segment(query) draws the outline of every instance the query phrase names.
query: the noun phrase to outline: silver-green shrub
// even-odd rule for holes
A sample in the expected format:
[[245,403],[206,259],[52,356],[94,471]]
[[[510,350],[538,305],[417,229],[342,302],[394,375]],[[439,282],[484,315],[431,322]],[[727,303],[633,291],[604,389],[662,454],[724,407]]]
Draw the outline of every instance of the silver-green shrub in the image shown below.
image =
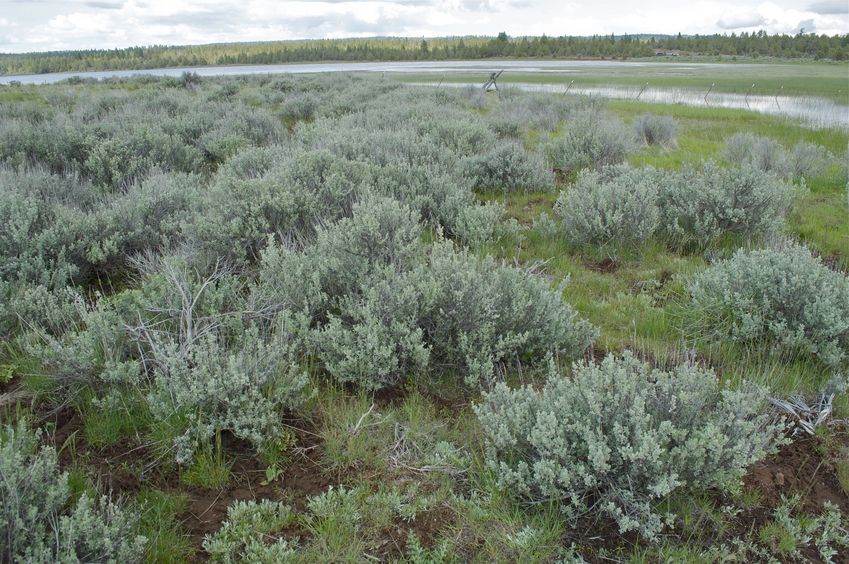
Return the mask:
[[226,519],[219,530],[213,534],[204,536],[203,547],[212,562],[227,564],[242,562],[248,562],[266,564],[295,561],[297,554],[297,539],[290,541],[280,538],[275,541],[273,535],[294,522],[294,516],[289,507],[278,502],[264,499],[260,501],[237,501],[228,507]]
[[637,117],[633,123],[633,127],[639,142],[645,145],[659,145],[669,147],[675,147],[678,127],[673,117],[650,114],[645,114]]
[[539,155],[526,152],[520,143],[500,143],[489,152],[465,158],[460,165],[464,174],[472,180],[473,187],[477,189],[508,192],[523,191],[550,191],[554,184],[554,177]]
[[146,538],[134,535],[136,517],[105,497],[95,500],[85,493],[76,502],[72,501],[67,474],[58,471],[56,450],[48,446],[40,446],[41,431],[31,431],[22,419],[15,425],[4,425],[0,431],[0,560],[7,562],[51,563],[56,562],[102,562],[107,563],[141,562]]
[[608,245],[613,244],[625,246],[639,243],[652,235],[658,226],[660,213],[657,204],[659,174],[652,168],[633,169],[626,166],[604,168],[603,172],[581,171],[573,186],[561,192],[554,209],[555,214],[561,219],[567,239],[578,244]]
[[769,138],[757,136],[751,133],[738,133],[731,137],[726,144],[725,156],[727,160],[739,166],[748,166],[790,180],[799,181],[821,174],[833,157],[826,149],[818,145],[802,141],[796,144],[789,153],[779,142]]
[[225,165],[213,181],[203,200],[201,212],[186,224],[185,232],[188,237],[199,242],[213,256],[222,256],[232,260],[245,261],[257,258],[269,235],[310,237],[313,233],[317,222],[334,220],[350,214],[351,207],[365,178],[365,167],[360,163],[350,162],[325,152],[278,149],[270,153],[264,150],[251,149],[246,157],[237,157],[232,166]]
[[152,380],[152,387],[146,398],[154,419],[172,425],[176,460],[180,463],[188,462],[198,447],[209,445],[213,437],[227,430],[262,451],[284,433],[281,419],[284,411],[300,404],[307,378],[298,364],[299,342],[294,320],[278,313],[265,322],[258,313],[248,311],[241,297],[242,283],[218,263],[208,275],[196,270],[181,257],[166,257],[144,265],[149,270],[146,293],[137,322],[125,326],[144,351],[142,361]]
[[431,351],[431,365],[464,374],[467,385],[488,386],[503,365],[531,364],[538,363],[550,352],[575,356],[587,349],[598,336],[597,328],[578,316],[577,312],[561,298],[563,286],[552,288],[550,282],[530,270],[521,270],[497,263],[492,257],[478,258],[465,251],[458,251],[447,241],[430,246],[428,261],[413,270],[410,276],[420,289],[422,313],[419,322]]
[[608,117],[597,111],[586,111],[577,115],[567,126],[564,134],[547,145],[545,151],[548,162],[556,170],[568,175],[584,168],[600,169],[608,165],[622,164],[633,149],[633,136],[622,122]]
[[310,324],[310,341],[326,369],[341,381],[353,381],[370,390],[392,385],[405,375],[416,376],[433,366],[464,375],[471,386],[490,383],[501,364],[538,361],[550,351],[578,354],[591,344],[598,332],[580,318],[547,281],[533,273],[497,264],[492,258],[480,259],[444,240],[428,246],[421,241],[422,228],[409,208],[388,199],[371,199],[354,207],[354,215],[320,231],[316,242],[300,252],[271,244],[263,255],[259,283],[252,293],[255,311],[286,311]]
[[699,168],[686,166],[679,172],[665,174],[660,184],[659,204],[660,212],[660,233],[669,240],[682,244],[707,245],[726,234],[747,238],[764,237],[781,232],[784,227],[784,219],[797,194],[796,188],[774,176],[750,166],[739,168],[725,169],[708,160]]
[[511,390],[502,382],[475,409],[486,436],[486,458],[501,487],[530,500],[555,502],[574,521],[592,513],[615,519],[621,532],[633,530],[654,539],[669,518],[659,513],[658,501],[679,490],[715,488],[722,491],[737,490],[747,467],[770,452],[782,426],[771,422],[772,416],[764,412],[765,390],[753,387],[741,390],[723,388],[712,371],[697,366],[681,365],[669,371],[654,369],[627,353],[620,358],[610,355],[599,364],[581,363],[573,365],[571,378],[562,375],[553,367],[545,385],[540,392],[529,386]]
[[828,366],[838,366],[849,357],[849,277],[844,273],[829,269],[804,246],[791,244],[781,248],[750,251],[738,250],[732,258],[718,262],[694,278],[690,286],[693,316],[702,334],[710,338],[745,343],[765,343],[785,353],[813,355]]

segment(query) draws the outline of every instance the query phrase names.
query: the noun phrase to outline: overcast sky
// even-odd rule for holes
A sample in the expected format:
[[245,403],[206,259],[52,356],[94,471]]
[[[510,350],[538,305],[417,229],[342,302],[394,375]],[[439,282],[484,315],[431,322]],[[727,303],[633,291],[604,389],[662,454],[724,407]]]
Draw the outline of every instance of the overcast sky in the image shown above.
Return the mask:
[[745,0],[644,0],[640,1],[616,0],[295,0],[0,0],[0,53],[65,49],[108,48],[157,44],[193,44],[217,42],[377,36],[399,36],[494,35],[503,30],[510,35],[577,35],[639,33],[716,33],[764,30],[770,33],[797,33],[802,27],[808,33],[849,34],[849,0],[775,0],[764,2]]

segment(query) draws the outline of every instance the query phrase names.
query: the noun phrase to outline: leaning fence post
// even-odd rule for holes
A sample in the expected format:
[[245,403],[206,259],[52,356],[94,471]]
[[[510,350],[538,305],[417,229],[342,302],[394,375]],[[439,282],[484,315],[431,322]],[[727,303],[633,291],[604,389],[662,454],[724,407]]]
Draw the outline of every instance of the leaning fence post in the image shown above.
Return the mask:
[[748,102],[748,98],[755,86],[754,82],[747,93],[746,92],[745,98],[745,102],[748,109],[751,109],[749,104]]
[[566,89],[564,92],[564,95],[568,93],[572,86],[574,82],[574,80],[571,80]]
[[635,100],[639,100],[640,97],[647,87],[649,83],[647,81],[643,86],[638,94],[635,99]]
[[776,104],[779,110],[781,110],[780,104],[778,98],[779,95],[782,91],[783,93],[783,84],[777,92],[776,91],[775,98]]
[[704,96],[704,101],[706,105],[709,105],[709,103],[707,99],[708,95],[710,94],[712,90],[715,85],[715,83],[712,83],[710,87]]

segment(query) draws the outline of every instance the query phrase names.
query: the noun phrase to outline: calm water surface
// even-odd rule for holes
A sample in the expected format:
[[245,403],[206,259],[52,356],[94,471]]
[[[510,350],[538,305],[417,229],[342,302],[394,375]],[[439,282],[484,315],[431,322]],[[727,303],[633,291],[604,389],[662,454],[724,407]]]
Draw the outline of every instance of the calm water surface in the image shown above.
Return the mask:
[[[15,81],[24,84],[51,84],[73,77],[101,79],[120,77],[147,76],[167,76],[178,77],[186,71],[203,76],[224,76],[270,74],[298,74],[332,72],[386,72],[405,73],[480,72],[483,78],[495,68],[524,73],[564,73],[623,68],[644,67],[652,72],[660,69],[674,73],[707,68],[719,69],[733,67],[738,70],[744,67],[758,65],[711,63],[689,63],[614,61],[571,61],[557,60],[535,61],[518,60],[508,61],[486,61],[359,62],[343,63],[300,63],[294,64],[167,68],[136,70],[57,73],[8,76],[0,76],[0,85]],[[797,119],[812,127],[835,127],[849,129],[849,106],[838,104],[829,99],[803,96],[759,96],[712,92],[706,96],[704,92],[683,88],[647,88],[641,92],[639,87],[576,87],[569,88],[569,93],[582,94],[621,99],[638,99],[642,101],[660,103],[676,103],[695,106],[743,109]],[[512,83],[508,86],[524,90],[564,93],[567,87],[561,84]],[[453,82],[450,86],[468,86]]]

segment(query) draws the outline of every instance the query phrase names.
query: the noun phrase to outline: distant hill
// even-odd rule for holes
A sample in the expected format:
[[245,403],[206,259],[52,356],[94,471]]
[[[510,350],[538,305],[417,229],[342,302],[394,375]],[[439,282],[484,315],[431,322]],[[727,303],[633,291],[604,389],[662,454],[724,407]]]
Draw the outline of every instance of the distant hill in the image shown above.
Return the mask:
[[494,37],[477,36],[430,38],[401,38],[393,37],[210,44],[189,46],[151,46],[96,50],[62,51],[16,54],[0,54],[0,75],[196,66],[333,61],[380,61],[506,58],[625,59],[646,57],[673,52],[714,56],[771,57],[777,58],[849,60],[849,36],[787,35],[769,35],[764,32],[724,35],[638,34],[634,35],[509,37],[503,32]]

